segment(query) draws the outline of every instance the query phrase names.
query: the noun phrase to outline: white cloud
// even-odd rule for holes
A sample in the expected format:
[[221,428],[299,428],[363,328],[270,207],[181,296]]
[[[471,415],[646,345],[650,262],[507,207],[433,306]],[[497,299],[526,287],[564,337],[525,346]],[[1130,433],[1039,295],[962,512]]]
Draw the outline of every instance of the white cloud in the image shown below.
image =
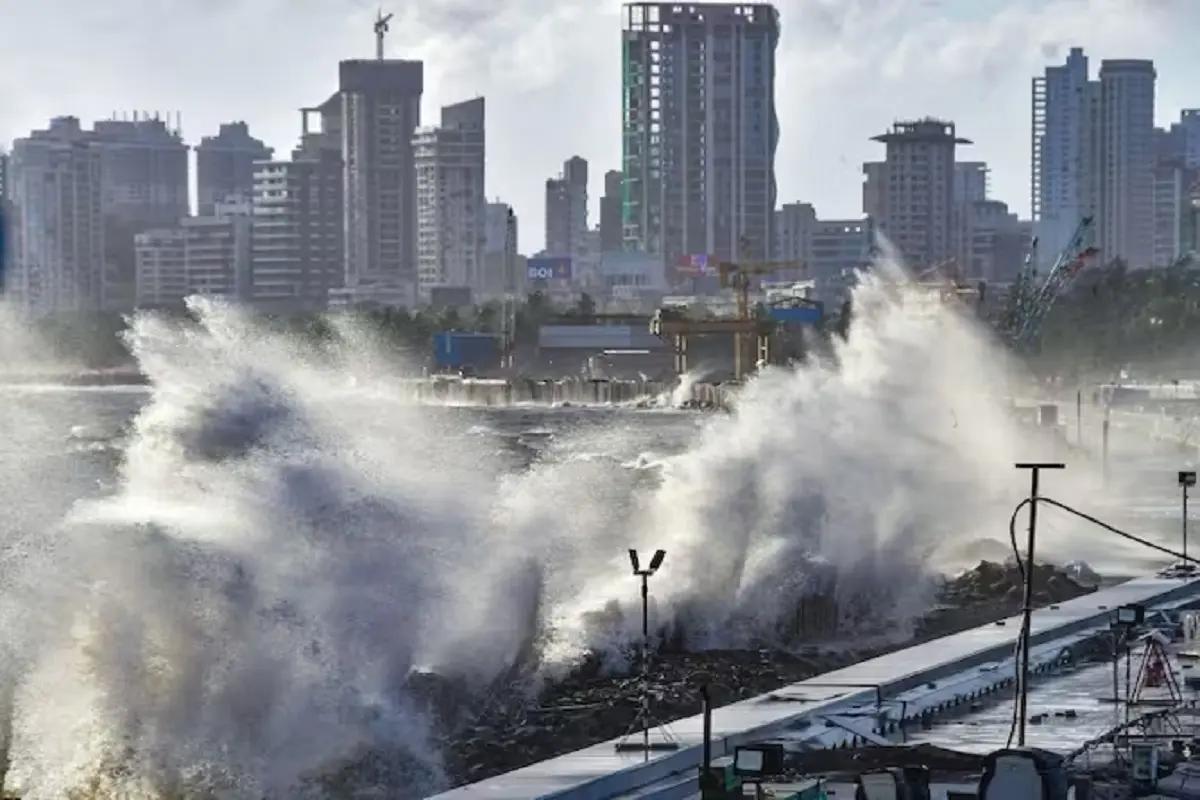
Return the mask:
[[[783,0],[777,95],[783,136],[777,161],[782,200],[810,199],[826,217],[858,213],[862,161],[880,156],[880,148],[867,140],[897,118],[936,114],[952,118],[975,143],[970,156],[992,162],[996,195],[1022,210],[1027,206],[1029,78],[1077,44],[1100,57],[1154,57],[1160,60],[1160,94],[1179,102],[1198,73],[1184,61],[1172,72],[1172,47],[1185,55],[1188,31],[1196,29],[1200,6],[1180,0]],[[281,152],[289,151],[298,133],[298,107],[320,101],[335,88],[337,59],[372,55],[375,3],[365,0],[43,0],[7,6],[0,36],[0,136],[12,139],[53,115],[73,113],[87,120],[134,108],[183,112],[185,133],[195,141],[229,119],[243,119]],[[489,98],[489,192],[517,205],[526,247],[541,243],[543,182],[576,152],[592,162],[594,194],[598,194],[603,171],[620,165],[620,4],[614,0],[427,0],[421,4],[398,3],[387,47],[389,55],[427,60],[426,120],[436,120],[438,105],[482,93]]]

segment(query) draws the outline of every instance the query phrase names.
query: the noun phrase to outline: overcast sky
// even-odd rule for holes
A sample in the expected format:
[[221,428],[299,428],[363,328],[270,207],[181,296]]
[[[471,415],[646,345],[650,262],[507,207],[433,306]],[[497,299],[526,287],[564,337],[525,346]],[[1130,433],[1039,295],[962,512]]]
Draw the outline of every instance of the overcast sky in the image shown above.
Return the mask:
[[[1200,64],[1192,54],[1200,24],[1200,0],[780,0],[782,34],[778,57],[777,100],[782,131],[777,163],[780,201],[809,200],[826,219],[855,216],[861,213],[861,162],[880,157],[883,147],[867,140],[898,118],[937,115],[957,121],[960,133],[976,141],[959,158],[991,162],[993,194],[1024,215],[1028,210],[1030,79],[1048,63],[1060,63],[1070,45],[1085,46],[1096,68],[1101,57],[1154,58],[1158,64],[1158,123],[1177,119],[1179,108],[1200,106]],[[75,114],[88,123],[121,110],[181,111],[185,137],[194,143],[224,121],[242,119],[281,154],[289,152],[299,134],[299,107],[321,101],[335,89],[338,59],[373,56],[372,20],[378,5],[364,0],[0,0],[0,138],[6,142],[57,115]],[[593,221],[604,171],[620,165],[620,1],[613,0],[390,0],[395,17],[386,55],[426,60],[423,121],[436,122],[439,105],[482,94],[488,98],[488,196],[513,203],[521,221],[521,250],[531,252],[543,243],[543,184],[574,153],[591,162]]]

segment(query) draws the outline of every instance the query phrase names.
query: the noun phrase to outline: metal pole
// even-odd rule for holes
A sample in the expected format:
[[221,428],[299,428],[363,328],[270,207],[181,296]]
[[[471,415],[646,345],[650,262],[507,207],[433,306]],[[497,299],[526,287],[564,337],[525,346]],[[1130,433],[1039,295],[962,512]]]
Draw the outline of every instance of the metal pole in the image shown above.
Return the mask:
[[1110,421],[1107,415],[1102,424],[1102,464],[1103,478],[1106,485],[1108,481],[1109,469],[1109,447]]
[[1083,443],[1082,428],[1082,409],[1083,405],[1082,400],[1082,391],[1080,388],[1077,392],[1076,404],[1077,408],[1077,444],[1081,447]]
[[641,711],[643,722],[643,744],[645,760],[649,761],[650,747],[649,737],[650,715],[649,703],[650,699],[649,672],[648,656],[649,652],[648,643],[649,636],[648,613],[648,573],[644,571],[641,575],[642,623],[642,633],[641,672],[642,684]]
[[1119,685],[1120,643],[1120,633],[1115,627],[1112,632],[1112,673],[1113,701],[1114,705],[1120,702]]
[[1188,491],[1189,487],[1186,481],[1182,487],[1182,552],[1184,563],[1188,564]]
[[1022,625],[1020,633],[1020,656],[1018,706],[1018,747],[1024,747],[1026,739],[1031,627],[1032,622],[1033,598],[1034,561],[1040,476],[1041,469],[1063,469],[1066,465],[1059,463],[1019,463],[1015,465],[1019,469],[1029,469],[1031,473],[1029,524],[1025,565],[1022,619]]
[[1026,570],[1023,598],[1023,610],[1020,676],[1018,747],[1025,747],[1026,735],[1029,669],[1029,646],[1032,610],[1034,558],[1040,469],[1034,468],[1031,473],[1031,502],[1029,512],[1029,523],[1027,543]]

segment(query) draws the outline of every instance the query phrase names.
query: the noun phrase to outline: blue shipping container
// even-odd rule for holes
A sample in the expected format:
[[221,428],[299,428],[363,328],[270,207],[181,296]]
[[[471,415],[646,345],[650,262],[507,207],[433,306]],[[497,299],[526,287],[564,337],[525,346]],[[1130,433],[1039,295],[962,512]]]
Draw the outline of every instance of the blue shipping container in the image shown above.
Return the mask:
[[500,342],[497,336],[490,334],[443,332],[435,335],[433,340],[434,352],[434,360],[437,366],[443,368],[455,368],[472,367],[478,369],[484,369],[497,365],[500,360]]
[[800,307],[781,307],[771,308],[769,313],[772,320],[786,324],[814,324],[820,321],[822,317],[822,308],[818,306],[802,306]]

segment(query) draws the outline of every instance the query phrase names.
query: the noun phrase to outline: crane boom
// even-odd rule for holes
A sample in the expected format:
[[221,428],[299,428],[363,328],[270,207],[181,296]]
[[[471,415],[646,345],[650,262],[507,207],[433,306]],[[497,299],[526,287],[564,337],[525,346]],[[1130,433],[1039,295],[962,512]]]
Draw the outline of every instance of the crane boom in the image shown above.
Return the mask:
[[1037,339],[1042,325],[1056,302],[1066,291],[1090,258],[1100,251],[1091,243],[1094,236],[1094,217],[1086,216],[1081,220],[1069,242],[1059,255],[1043,281],[1038,285],[1036,279],[1036,272],[1023,270],[1019,278],[1020,286],[1013,287],[1020,290],[1013,307],[1016,312],[1011,331],[1013,342],[1020,350],[1028,349]]

